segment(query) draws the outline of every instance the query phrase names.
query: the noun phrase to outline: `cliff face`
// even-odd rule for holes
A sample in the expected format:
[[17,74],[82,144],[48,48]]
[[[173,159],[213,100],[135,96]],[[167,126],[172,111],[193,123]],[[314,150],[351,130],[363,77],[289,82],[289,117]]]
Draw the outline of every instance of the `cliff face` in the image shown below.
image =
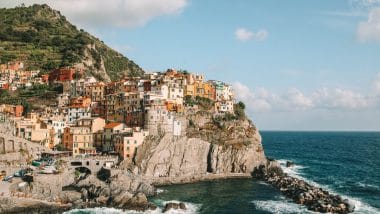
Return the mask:
[[148,139],[142,146],[138,147],[135,159],[135,165],[134,172],[139,174],[153,181],[153,183],[172,183],[189,182],[199,180],[215,175],[226,176],[235,173],[240,173],[249,174],[257,167],[266,163],[265,155],[261,143],[261,137],[257,129],[255,128],[246,120],[224,123],[222,128],[218,128],[212,125],[203,118],[199,118],[202,123],[195,121],[198,125],[188,128],[186,136],[176,137],[169,134],[162,135],[162,138],[156,137]]

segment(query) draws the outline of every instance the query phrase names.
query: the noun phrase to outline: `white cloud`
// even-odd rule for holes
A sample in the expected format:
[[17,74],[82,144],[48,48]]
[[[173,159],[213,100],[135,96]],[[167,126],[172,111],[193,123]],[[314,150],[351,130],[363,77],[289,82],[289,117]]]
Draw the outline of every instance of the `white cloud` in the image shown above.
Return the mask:
[[380,74],[379,72],[373,82],[373,87],[375,94],[380,95]]
[[318,108],[337,109],[360,109],[365,108],[370,106],[370,102],[371,100],[367,97],[359,93],[350,90],[338,88],[332,89],[323,88],[318,90],[312,94],[312,98]]
[[289,89],[282,97],[284,105],[285,106],[289,109],[299,109],[297,110],[303,109],[307,109],[313,107],[313,102],[311,98],[307,97],[299,90],[295,88],[291,88],[293,89]]
[[[271,92],[264,88],[259,88],[255,90],[251,90],[248,86],[236,81],[233,85],[238,100],[245,102],[249,111],[254,112],[292,112],[321,109],[328,110],[363,110],[371,107],[375,107],[378,97],[362,94],[351,90],[339,88],[330,89],[326,88],[319,89],[309,94],[306,94],[296,88],[292,88],[282,94],[278,94]],[[380,93],[380,73],[378,79],[375,83],[376,90]]]
[[262,88],[258,89],[256,92],[252,92],[247,86],[239,82],[235,82],[234,84],[233,82],[233,87],[238,100],[244,101],[250,110],[254,111],[255,112],[265,112],[270,111],[272,107],[268,100],[272,99],[271,95],[272,96],[269,92]]
[[178,14],[186,7],[188,3],[187,0],[110,0],[106,1],[102,0],[24,0],[26,1],[18,0],[2,0],[0,7],[8,7],[20,5],[23,2],[28,5],[36,3],[41,4],[45,3],[57,10],[60,10],[66,16],[77,24],[88,26],[111,25],[121,27],[134,27],[143,25],[155,18],[160,16]]
[[251,40],[262,41],[266,40],[267,36],[268,38],[268,33],[266,30],[262,29],[257,31],[258,32],[253,32],[245,28],[239,28],[235,30],[235,36],[237,40],[244,42]]
[[359,41],[365,42],[372,41],[380,42],[380,8],[373,8],[369,13],[368,20],[363,22],[360,22],[357,29],[357,33]]

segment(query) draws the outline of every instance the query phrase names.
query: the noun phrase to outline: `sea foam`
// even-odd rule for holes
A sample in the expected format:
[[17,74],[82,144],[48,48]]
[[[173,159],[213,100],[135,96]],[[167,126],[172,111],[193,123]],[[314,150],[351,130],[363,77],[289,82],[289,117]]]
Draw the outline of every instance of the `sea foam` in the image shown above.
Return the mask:
[[280,201],[274,200],[259,200],[257,201],[252,201],[256,208],[265,211],[275,214],[283,214],[290,213],[294,214],[301,213],[314,213],[310,211],[309,211],[304,207],[294,203],[286,201],[287,200],[278,200]]
[[[154,201],[157,202],[159,206],[154,210],[150,210],[143,212],[131,210],[124,210],[113,208],[106,208],[106,207],[79,209],[75,209],[65,212],[65,214],[159,214],[163,213],[163,209],[166,204],[171,202],[174,203],[181,203],[181,201],[172,200],[170,201]],[[186,210],[178,210],[172,209],[164,213],[167,214],[193,214],[197,213],[201,206],[200,204],[196,204],[187,202],[182,202],[186,205]]]

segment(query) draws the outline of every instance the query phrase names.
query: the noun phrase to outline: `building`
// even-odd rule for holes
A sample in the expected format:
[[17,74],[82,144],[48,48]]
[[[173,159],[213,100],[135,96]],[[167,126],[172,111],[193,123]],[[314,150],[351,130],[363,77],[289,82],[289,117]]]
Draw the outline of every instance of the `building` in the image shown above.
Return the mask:
[[153,135],[158,135],[166,133],[173,133],[173,135],[178,136],[182,135],[185,128],[185,123],[186,125],[185,118],[178,117],[180,116],[174,112],[170,112],[166,107],[165,103],[159,102],[161,100],[156,100],[156,102],[146,106],[145,109],[145,118],[144,129],[148,131]]
[[64,131],[65,126],[66,126],[65,122],[62,117],[49,117],[46,122],[53,130],[53,136],[54,134],[53,141],[51,142],[53,145],[54,146],[62,143],[62,139]]
[[64,94],[59,94],[57,98],[58,103],[58,107],[60,108],[68,106],[70,103],[70,95],[67,93],[62,93]]
[[210,81],[210,83],[214,85],[215,89],[216,96],[215,99],[217,101],[230,101],[234,100],[234,95],[233,91],[232,86],[226,84],[220,81]]
[[77,120],[83,118],[90,118],[91,116],[91,111],[90,107],[69,107],[68,110],[68,114],[67,119],[68,123],[73,123]]
[[90,97],[93,103],[94,102],[99,102],[104,100],[105,94],[105,89],[106,85],[102,82],[94,82],[96,83],[92,83],[85,85],[84,92],[84,96]]
[[106,124],[103,131],[103,132],[102,151],[108,153],[113,152],[115,151],[114,142],[115,144],[114,136],[115,136],[114,134],[122,133],[122,131],[126,128],[125,124],[116,122],[112,122],[107,124]]
[[215,112],[220,113],[234,113],[234,102],[229,100],[225,100],[227,101],[219,101],[215,102]]
[[76,71],[75,68],[60,68],[52,71],[49,75],[49,82],[57,81],[61,82],[72,81],[75,77],[74,73],[75,74],[76,72],[81,73],[83,72],[81,71]]
[[13,105],[4,104],[0,105],[0,112],[8,114],[15,117],[21,117],[23,113],[23,106],[21,105]]
[[18,118],[14,120],[14,125],[15,127],[14,134],[17,138],[18,137],[26,139],[30,141],[32,138],[32,133],[33,127],[37,126],[38,118],[37,114],[32,112],[33,113],[28,113],[26,117],[24,118],[25,117]]
[[149,132],[139,128],[134,128],[136,129],[128,129],[128,130],[124,132],[119,134],[115,134],[114,138],[115,140],[115,152],[119,154],[119,156],[123,158],[124,159],[130,158],[131,159],[134,157],[137,147],[143,144],[145,137],[148,136]]
[[197,81],[192,84],[190,84],[186,85],[186,93],[185,91],[186,96],[199,97],[207,98],[211,100],[215,100],[215,98],[216,94],[214,85],[208,82],[203,82]]
[[72,142],[73,147],[72,149],[72,153],[74,157],[80,154],[96,154],[96,150],[93,146],[93,142],[92,139],[93,135],[91,132],[91,128],[88,126],[71,126],[70,129],[72,136],[73,141]]
[[62,139],[62,143],[65,149],[69,151],[73,151],[73,132],[71,128],[72,127],[65,127],[64,130]]
[[90,118],[91,116],[91,109],[90,107],[91,103],[91,99],[87,97],[79,97],[71,100],[70,105],[68,108],[68,112],[67,119],[68,123],[74,123],[74,121],[75,121],[82,118]]

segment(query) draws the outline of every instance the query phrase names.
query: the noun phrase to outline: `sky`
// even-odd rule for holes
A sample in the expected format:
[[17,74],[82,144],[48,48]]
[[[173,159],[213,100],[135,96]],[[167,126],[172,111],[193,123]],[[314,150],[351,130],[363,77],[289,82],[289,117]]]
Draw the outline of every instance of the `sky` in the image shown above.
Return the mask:
[[234,0],[87,0],[0,0],[0,7],[13,7],[21,4],[46,3],[55,9],[59,10],[73,23],[98,37],[107,44],[136,62],[146,71],[163,71],[169,68],[185,69],[191,72],[205,74],[206,78],[225,81],[234,87],[237,99],[246,103],[248,115],[260,130],[380,131],[380,0]]

